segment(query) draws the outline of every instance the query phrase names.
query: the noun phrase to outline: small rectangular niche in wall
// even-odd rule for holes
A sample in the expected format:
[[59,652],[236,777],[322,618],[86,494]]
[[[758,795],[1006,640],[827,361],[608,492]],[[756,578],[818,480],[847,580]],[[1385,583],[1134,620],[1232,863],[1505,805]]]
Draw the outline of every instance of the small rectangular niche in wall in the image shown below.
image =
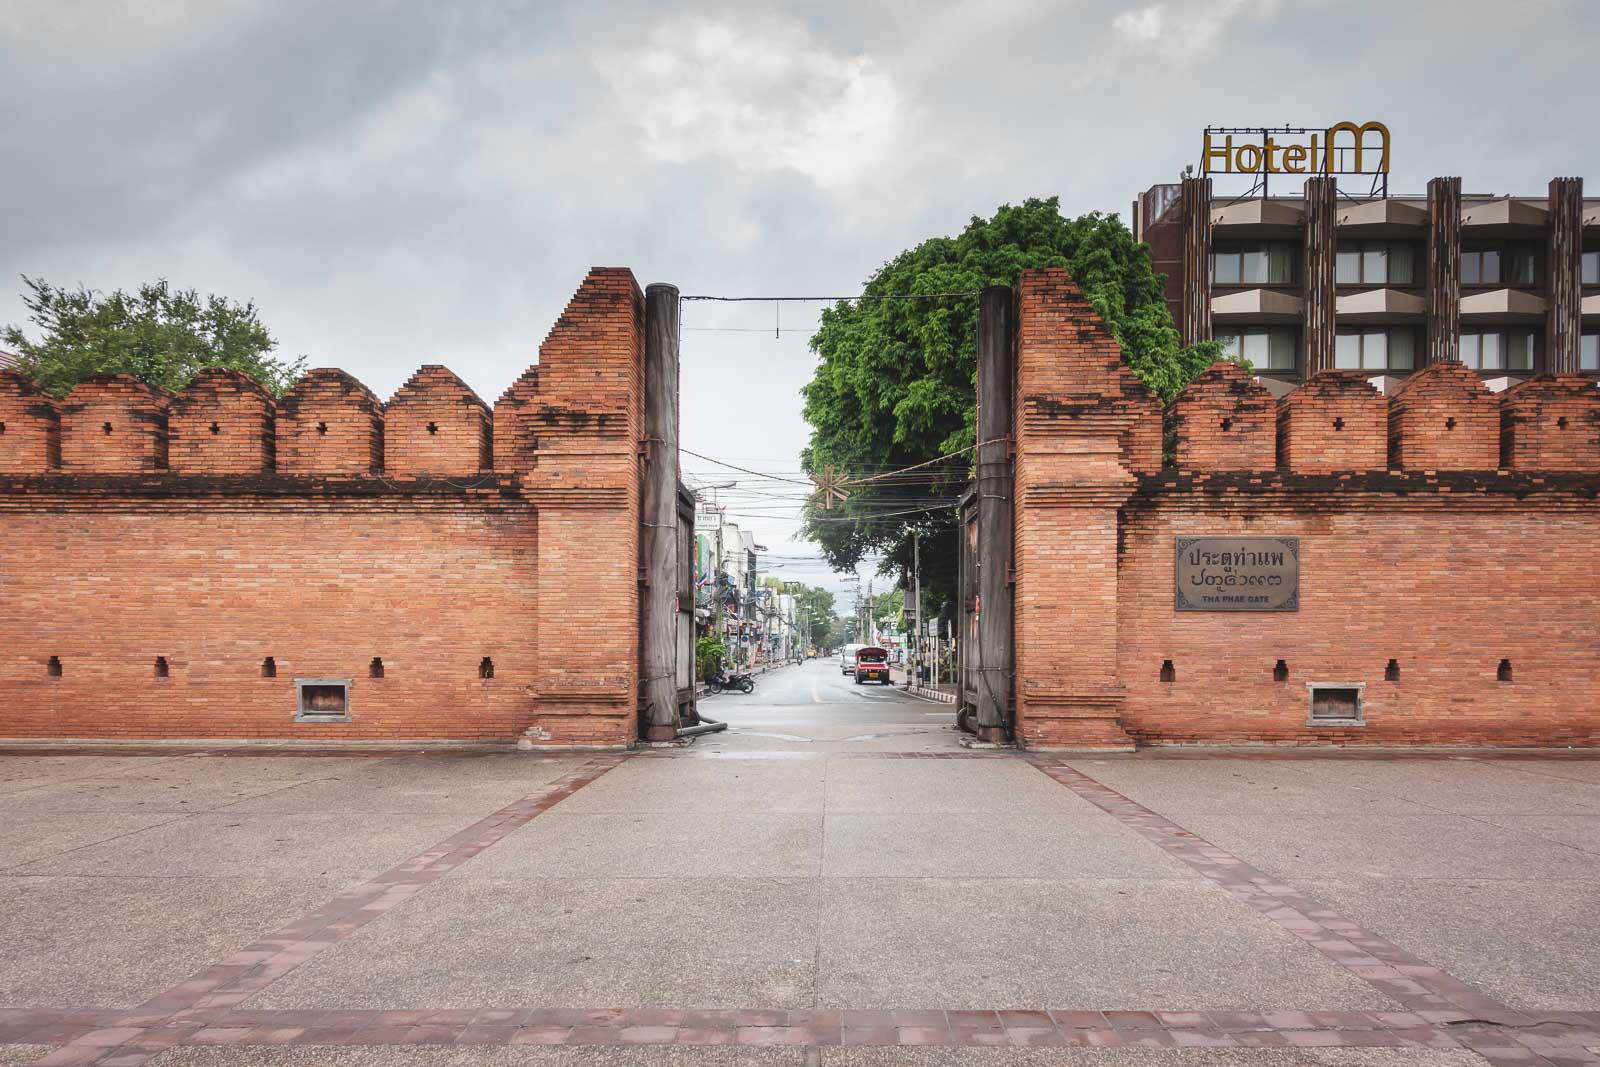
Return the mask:
[[492,679],[494,676],[494,666],[491,658],[486,656],[482,658],[479,667],[479,679]]
[[166,657],[162,656],[158,656],[155,661],[154,670],[154,677],[158,679],[165,679],[169,677],[169,666]]
[[277,674],[277,668],[274,657],[268,656],[263,661],[261,667],[261,677],[266,678],[275,678]]
[[1169,683],[1175,681],[1175,672],[1173,661],[1169,660],[1164,660],[1160,668],[1159,675],[1160,682]]
[[346,722],[351,721],[349,694],[351,679],[296,679],[297,703],[295,721]]
[[374,657],[369,664],[369,677],[375,679],[380,679],[384,678],[385,667],[381,658]]
[[47,665],[47,674],[51,677],[62,677],[62,665],[59,657],[53,655],[49,657]]
[[1337,726],[1360,725],[1364,724],[1362,700],[1364,683],[1336,683],[1314,682],[1307,684],[1309,695],[1309,711],[1308,724],[1315,726]]

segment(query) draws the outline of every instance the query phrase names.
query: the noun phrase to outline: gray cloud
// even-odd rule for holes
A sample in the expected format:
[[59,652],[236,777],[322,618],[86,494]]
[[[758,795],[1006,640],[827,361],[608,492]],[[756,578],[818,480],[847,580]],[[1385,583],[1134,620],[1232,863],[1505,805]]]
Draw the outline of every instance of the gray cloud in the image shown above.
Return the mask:
[[[1206,123],[1308,123],[1380,117],[1395,132],[1395,189],[1417,189],[1434,173],[1461,173],[1469,189],[1538,192],[1552,175],[1600,172],[1585,117],[1600,103],[1590,53],[1600,31],[1600,7],[1577,0],[1392,2],[991,0],[935,3],[503,3],[492,7],[395,2],[14,0],[0,6],[0,124],[7,146],[0,187],[0,321],[20,321],[19,272],[107,289],[157,277],[257,301],[287,351],[350,370],[386,396],[422,361],[444,361],[491,400],[521,371],[589,265],[632,265],[642,281],[671,280],[688,292],[853,293],[877,265],[907,245],[1025,196],[1061,194],[1065,211],[1124,211],[1134,194],[1194,161]],[[811,373],[804,334],[693,332],[685,334],[685,442],[707,454],[770,458],[791,469],[805,436],[796,389]],[[688,306],[685,325],[767,328],[772,308]],[[816,309],[784,308],[785,325],[806,328]],[[793,523],[753,522],[778,544]]]

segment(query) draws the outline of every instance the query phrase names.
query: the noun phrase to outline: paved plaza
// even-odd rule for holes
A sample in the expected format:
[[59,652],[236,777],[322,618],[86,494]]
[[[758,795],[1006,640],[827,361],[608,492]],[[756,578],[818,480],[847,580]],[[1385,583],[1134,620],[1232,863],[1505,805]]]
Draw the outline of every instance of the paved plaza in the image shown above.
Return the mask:
[[948,706],[850,682],[828,661],[759,676],[755,695],[709,698],[703,710],[734,725],[684,748],[550,756],[499,751],[272,753],[250,750],[11,751],[0,759],[0,1065],[21,1064],[861,1064],[1452,1064],[1600,1062],[1600,761],[1581,754],[1204,752],[1170,750],[1086,758],[961,749]]

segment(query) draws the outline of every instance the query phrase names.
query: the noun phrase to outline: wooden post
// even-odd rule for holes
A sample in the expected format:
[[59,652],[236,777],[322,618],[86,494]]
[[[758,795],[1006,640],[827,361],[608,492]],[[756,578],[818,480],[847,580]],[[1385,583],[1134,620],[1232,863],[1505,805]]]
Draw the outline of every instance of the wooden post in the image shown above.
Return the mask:
[[1335,275],[1337,179],[1331,176],[1307,178],[1304,188],[1306,215],[1302,286],[1304,315],[1303,326],[1304,377],[1308,378],[1317,371],[1333,368],[1335,361]]
[[1423,365],[1459,359],[1460,305],[1460,249],[1461,181],[1459,177],[1438,177],[1430,180],[1427,187],[1429,236],[1427,253],[1426,340]]
[[977,737],[983,741],[1004,742],[1010,722],[1012,678],[1012,592],[1009,576],[1012,559],[1012,486],[1011,449],[1015,316],[1014,293],[1009,287],[986,287],[980,296],[977,333],[977,420],[976,479],[978,514],[978,545],[979,613],[977,649]]
[[1583,240],[1583,194],[1581,178],[1555,178],[1549,184],[1549,230],[1548,245],[1549,281],[1546,374],[1576,374],[1580,372],[1580,355],[1582,328],[1582,296],[1581,263]]
[[1182,223],[1182,295],[1180,328],[1183,344],[1190,345],[1212,339],[1211,287],[1210,258],[1212,241],[1211,210],[1212,181],[1205,177],[1186,177],[1182,179],[1180,206]]
[[678,600],[677,549],[679,294],[675,286],[654,283],[645,290],[645,438],[647,450],[643,491],[642,540],[645,574],[641,659],[640,699],[644,709],[646,741],[671,740],[678,728],[676,662],[679,607]]

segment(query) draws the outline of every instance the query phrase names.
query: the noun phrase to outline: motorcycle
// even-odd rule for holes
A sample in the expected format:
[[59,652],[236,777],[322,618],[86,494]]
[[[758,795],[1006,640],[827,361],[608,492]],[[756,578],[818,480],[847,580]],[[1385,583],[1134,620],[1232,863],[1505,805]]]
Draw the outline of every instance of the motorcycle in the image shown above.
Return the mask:
[[708,691],[715,693],[725,691],[737,691],[748,694],[753,692],[754,685],[752,676],[747,673],[724,671],[720,677],[714,677],[708,681]]

